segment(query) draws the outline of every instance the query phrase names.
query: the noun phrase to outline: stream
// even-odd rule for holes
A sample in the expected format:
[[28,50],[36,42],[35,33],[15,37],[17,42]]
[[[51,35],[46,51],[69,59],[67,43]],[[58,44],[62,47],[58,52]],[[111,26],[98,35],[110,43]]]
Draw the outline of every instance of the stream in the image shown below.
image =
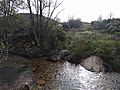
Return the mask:
[[64,62],[64,64],[62,66],[55,75],[53,79],[44,86],[43,90],[120,90],[120,74],[116,73],[105,73],[107,74],[102,73],[96,74],[98,73],[88,71],[85,69],[80,65],[76,66],[71,64],[67,62]]
[[[118,73],[99,73],[91,72],[87,70],[80,65],[77,65],[77,66],[66,61],[64,62],[53,62],[55,63],[48,61],[42,60],[38,60],[38,62],[35,61],[37,60],[33,60],[34,64],[35,62],[39,65],[37,65],[39,72],[40,73],[36,75],[38,75],[40,79],[43,79],[47,81],[47,83],[43,86],[38,89],[30,89],[33,90],[120,90],[120,74]],[[30,74],[31,76],[31,71],[24,66],[20,64],[18,64],[19,62],[13,64],[13,61],[10,61],[10,64],[9,62],[7,66],[6,62],[5,64],[1,64],[0,69],[0,90],[13,90],[9,85],[11,85],[13,80],[15,83],[14,87],[20,87],[18,86],[23,84],[22,83],[28,82],[32,82],[31,79],[32,81]],[[12,59],[12,60],[16,58],[17,57],[13,58]],[[18,59],[21,60],[22,60],[22,58]],[[7,86],[8,85],[8,87],[4,87]],[[25,61],[24,58],[23,60]],[[12,62],[12,66],[11,64]],[[15,90],[17,89],[13,89]]]

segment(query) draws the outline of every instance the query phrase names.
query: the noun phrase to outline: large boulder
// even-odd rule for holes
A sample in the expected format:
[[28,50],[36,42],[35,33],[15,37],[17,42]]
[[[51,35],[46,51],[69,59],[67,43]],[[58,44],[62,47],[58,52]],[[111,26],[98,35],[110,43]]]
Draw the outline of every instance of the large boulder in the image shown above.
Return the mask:
[[101,72],[104,72],[105,70],[105,68],[103,64],[103,61],[100,57],[96,56],[91,56],[87,58],[82,60],[81,65],[86,69],[93,72],[99,72],[97,73]]

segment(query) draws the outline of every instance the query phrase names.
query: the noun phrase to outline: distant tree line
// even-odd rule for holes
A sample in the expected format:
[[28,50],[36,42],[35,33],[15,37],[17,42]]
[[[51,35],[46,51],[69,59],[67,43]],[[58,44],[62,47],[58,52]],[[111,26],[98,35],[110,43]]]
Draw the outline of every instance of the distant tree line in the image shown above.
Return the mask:
[[92,27],[96,30],[104,30],[109,33],[111,33],[120,32],[120,19],[119,18],[117,19],[112,18],[114,19],[107,19],[99,21],[95,21],[91,22]]
[[68,22],[64,22],[63,24],[63,28],[67,29],[76,28],[80,28],[82,25],[82,21],[79,19],[75,19],[71,18],[73,19],[68,20]]

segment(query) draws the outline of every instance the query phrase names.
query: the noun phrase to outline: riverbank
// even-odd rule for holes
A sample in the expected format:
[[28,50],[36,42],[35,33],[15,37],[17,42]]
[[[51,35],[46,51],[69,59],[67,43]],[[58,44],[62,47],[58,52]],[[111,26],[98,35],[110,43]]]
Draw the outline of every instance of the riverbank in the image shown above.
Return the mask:
[[26,82],[30,84],[32,81],[32,75],[33,71],[32,73],[31,68],[28,68],[28,65],[27,67],[26,62],[29,60],[27,59],[19,56],[13,55],[9,55],[7,60],[3,58],[1,59],[0,68],[0,90],[14,90],[19,89],[22,85],[26,83]]
[[0,90],[11,90],[15,89],[15,90],[19,89],[23,85],[27,83],[31,89],[31,90],[38,89],[36,90],[41,90],[41,88],[54,78],[59,68],[60,69],[61,69],[63,62],[59,61],[56,62],[48,61],[46,57],[42,57],[34,59],[28,59],[20,56],[14,55],[9,55],[7,60],[3,59],[1,60],[0,67]]

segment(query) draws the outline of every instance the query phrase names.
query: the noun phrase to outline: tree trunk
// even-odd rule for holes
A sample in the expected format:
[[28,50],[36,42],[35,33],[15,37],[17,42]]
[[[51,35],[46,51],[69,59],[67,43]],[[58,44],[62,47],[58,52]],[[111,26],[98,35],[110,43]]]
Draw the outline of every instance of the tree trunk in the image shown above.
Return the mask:
[[35,31],[34,21],[34,17],[33,16],[31,7],[30,0],[27,0],[28,6],[30,13],[31,24],[31,28],[34,34],[35,39],[38,47],[39,45],[40,47],[40,45],[37,35]]
[[40,0],[40,25],[42,22],[42,0]]

